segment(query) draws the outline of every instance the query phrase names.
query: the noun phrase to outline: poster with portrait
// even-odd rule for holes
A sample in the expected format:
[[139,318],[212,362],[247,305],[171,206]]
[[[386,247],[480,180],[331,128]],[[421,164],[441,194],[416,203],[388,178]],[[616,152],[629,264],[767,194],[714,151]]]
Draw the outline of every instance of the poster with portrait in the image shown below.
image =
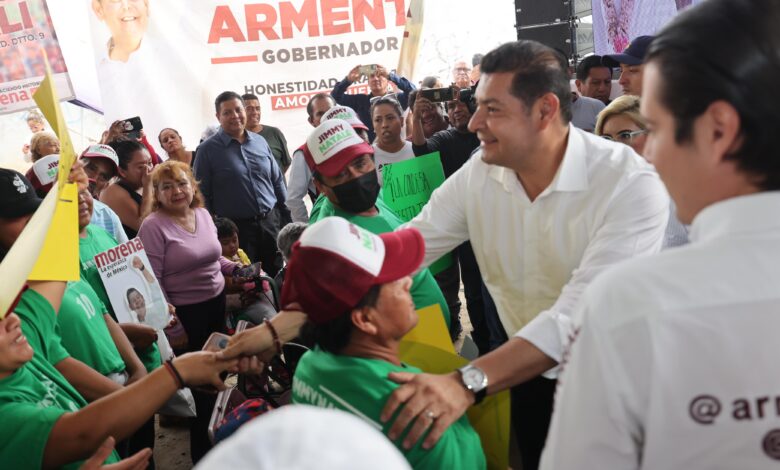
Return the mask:
[[119,323],[141,323],[160,331],[167,326],[169,322],[168,306],[161,288],[153,272],[142,243],[138,237],[127,242],[116,246],[95,256],[94,260],[114,311]]
[[61,100],[73,99],[74,95],[69,79],[67,68],[57,38],[45,0],[7,0],[0,2],[0,114],[11,113],[37,106],[31,97],[45,77],[44,57],[42,51],[45,51],[52,69],[54,85]]
[[[305,108],[311,96],[320,92],[329,92],[356,65],[381,64],[390,70],[398,65],[409,0],[293,0],[281,1],[205,0],[197,2],[178,0],[81,0],[89,3],[88,13],[98,81],[106,122],[140,115],[150,142],[157,146],[157,136],[162,129],[168,127],[178,130],[187,146],[193,150],[206,126],[216,124],[214,97],[226,90],[259,96],[262,112],[261,121],[283,129],[292,147],[299,145],[310,131]],[[353,85],[350,92],[367,93],[367,84],[364,80]]]

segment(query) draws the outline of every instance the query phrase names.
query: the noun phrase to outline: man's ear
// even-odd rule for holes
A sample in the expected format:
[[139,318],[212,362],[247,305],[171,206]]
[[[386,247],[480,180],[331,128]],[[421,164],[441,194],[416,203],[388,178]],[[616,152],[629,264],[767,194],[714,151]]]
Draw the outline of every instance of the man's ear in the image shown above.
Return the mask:
[[712,103],[705,112],[702,120],[705,127],[703,136],[706,140],[712,151],[712,155],[718,158],[722,161],[727,156],[732,154],[742,146],[742,139],[740,134],[741,124],[741,120],[738,112],[730,103],[720,100]]
[[582,86],[582,81],[578,79],[575,79],[575,85],[580,94],[582,94],[583,93],[581,88]]
[[104,21],[104,16],[102,6],[100,3],[100,0],[92,0],[91,5],[92,9],[96,16],[100,21]]
[[535,104],[537,116],[539,116],[541,129],[545,128],[559,116],[560,102],[558,98],[555,94],[548,92],[539,98]]
[[370,307],[354,308],[351,313],[351,319],[354,326],[365,334],[372,336],[376,335],[378,331],[377,325],[374,321],[374,316],[375,310]]

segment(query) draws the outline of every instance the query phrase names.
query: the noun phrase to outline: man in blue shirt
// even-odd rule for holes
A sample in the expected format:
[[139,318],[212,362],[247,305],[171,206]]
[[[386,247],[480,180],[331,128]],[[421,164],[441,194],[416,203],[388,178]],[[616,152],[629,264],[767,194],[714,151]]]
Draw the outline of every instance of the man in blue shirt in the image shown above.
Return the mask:
[[246,114],[243,101],[237,93],[227,91],[220,94],[215,101],[216,116],[220,123],[219,132],[199,145],[194,167],[208,210],[213,214],[233,220],[239,228],[239,243],[252,261],[261,261],[263,269],[272,276],[282,267],[282,260],[275,243],[280,227],[291,221],[290,213],[285,204],[287,195],[284,178],[265,139],[259,135],[246,130]]
[[360,119],[368,128],[369,142],[373,142],[375,134],[370,113],[371,99],[380,97],[388,93],[388,81],[392,81],[398,88],[397,98],[403,109],[408,107],[408,94],[417,88],[405,78],[388,71],[381,65],[377,65],[375,71],[367,77],[370,94],[346,94],[347,89],[361,78],[360,65],[353,68],[346,77],[333,88],[331,95],[338,104],[352,108],[358,115]]

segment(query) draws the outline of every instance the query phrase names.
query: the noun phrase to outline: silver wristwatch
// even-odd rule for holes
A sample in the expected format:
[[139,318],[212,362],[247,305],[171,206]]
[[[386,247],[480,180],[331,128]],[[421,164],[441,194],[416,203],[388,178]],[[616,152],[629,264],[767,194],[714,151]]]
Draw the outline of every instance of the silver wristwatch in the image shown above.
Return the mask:
[[475,394],[475,403],[478,404],[485,398],[487,392],[488,380],[487,375],[479,368],[471,364],[469,364],[457,370],[461,373],[461,380],[465,388]]

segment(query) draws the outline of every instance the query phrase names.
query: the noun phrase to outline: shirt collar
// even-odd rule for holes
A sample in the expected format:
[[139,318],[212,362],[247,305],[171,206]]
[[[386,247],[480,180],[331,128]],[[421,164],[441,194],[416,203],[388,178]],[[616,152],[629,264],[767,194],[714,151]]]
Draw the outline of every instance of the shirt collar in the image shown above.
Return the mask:
[[[552,182],[542,193],[540,197],[555,191],[570,192],[587,190],[589,186],[587,165],[585,153],[587,151],[581,131],[569,124],[569,132],[564,156]],[[508,168],[491,165],[490,174],[493,178],[502,183],[506,190],[510,192],[517,186],[519,182],[516,173]]]
[[777,216],[780,211],[780,191],[768,191],[731,198],[709,205],[696,215],[691,226],[690,240],[694,242],[704,242],[730,235],[762,231],[780,230],[780,220]]
[[[218,129],[216,136],[220,139],[220,141],[224,146],[228,146],[232,140],[238,141],[226,133],[220,125],[219,131]],[[245,130],[246,140],[244,142],[249,141],[254,139],[252,132]]]

